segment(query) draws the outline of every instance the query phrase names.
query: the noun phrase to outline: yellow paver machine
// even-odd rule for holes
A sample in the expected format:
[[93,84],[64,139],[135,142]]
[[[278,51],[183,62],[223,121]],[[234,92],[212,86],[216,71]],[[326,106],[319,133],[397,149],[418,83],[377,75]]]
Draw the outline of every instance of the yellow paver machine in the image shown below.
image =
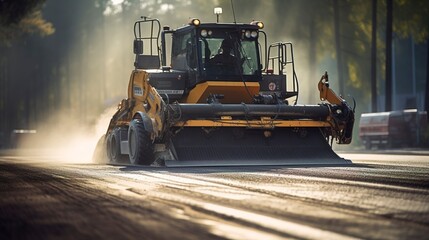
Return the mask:
[[354,109],[330,89],[327,72],[318,83],[321,103],[313,105],[298,105],[298,81],[295,69],[292,44],[280,42],[267,45],[267,35],[263,30],[263,22],[255,21],[249,24],[229,23],[203,23],[198,19],[191,19],[188,25],[173,30],[166,26],[162,28],[159,20],[143,17],[134,24],[134,39],[135,69],[131,74],[128,87],[128,98],[122,100],[111,120],[106,133],[98,143],[95,156],[99,158],[103,155],[112,163],[128,163],[139,165],[197,166],[266,165],[341,164],[351,162],[338,156],[331,147],[334,140],[339,144],[351,143],[354,120]]

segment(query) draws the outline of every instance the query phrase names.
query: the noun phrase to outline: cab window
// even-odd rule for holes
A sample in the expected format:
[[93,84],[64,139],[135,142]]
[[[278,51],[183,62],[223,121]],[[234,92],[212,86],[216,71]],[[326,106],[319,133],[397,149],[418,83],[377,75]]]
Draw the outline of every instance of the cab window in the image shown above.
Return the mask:
[[191,69],[196,68],[196,62],[195,43],[192,32],[187,33],[179,35],[173,35],[173,41],[171,61],[172,68],[179,70],[187,70]]

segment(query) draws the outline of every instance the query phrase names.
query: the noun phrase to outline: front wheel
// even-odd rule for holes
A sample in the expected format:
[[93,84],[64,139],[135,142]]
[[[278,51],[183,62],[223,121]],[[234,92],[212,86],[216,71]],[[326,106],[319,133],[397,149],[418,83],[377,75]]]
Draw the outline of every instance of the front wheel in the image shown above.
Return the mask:
[[135,119],[130,122],[128,133],[129,151],[129,156],[131,164],[140,165],[151,165],[154,161],[154,145],[151,139],[149,132],[145,130],[142,120]]

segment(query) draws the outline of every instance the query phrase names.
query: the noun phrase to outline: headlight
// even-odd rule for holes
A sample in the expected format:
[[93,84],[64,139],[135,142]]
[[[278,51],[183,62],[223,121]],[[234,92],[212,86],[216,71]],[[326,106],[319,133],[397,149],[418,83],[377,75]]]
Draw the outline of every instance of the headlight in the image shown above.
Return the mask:
[[190,25],[199,26],[200,24],[200,20],[196,18],[192,18],[192,20],[191,18],[189,23]]
[[260,21],[252,21],[251,24],[254,25],[258,26],[259,29],[263,29],[264,27],[264,23]]
[[254,38],[256,38],[258,35],[257,31],[252,31],[251,33],[251,37]]
[[214,9],[214,13],[215,15],[219,15],[222,14],[222,8],[220,7],[215,7]]
[[245,31],[245,36],[246,38],[250,38],[251,36],[251,32],[248,30]]
[[269,90],[271,91],[275,91],[277,87],[275,83],[274,82],[270,82],[268,86]]
[[208,33],[207,30],[203,29],[202,31],[201,29],[201,36],[203,37],[207,37]]

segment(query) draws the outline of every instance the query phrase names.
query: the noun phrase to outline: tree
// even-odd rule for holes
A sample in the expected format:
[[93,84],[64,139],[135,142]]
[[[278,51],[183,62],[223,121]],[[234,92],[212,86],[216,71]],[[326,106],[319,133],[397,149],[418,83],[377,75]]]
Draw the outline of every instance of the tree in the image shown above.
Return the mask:
[[[427,48],[426,65],[426,81],[425,98],[425,110],[428,114],[429,112],[429,37],[426,41]],[[429,124],[429,117],[428,119],[427,118]]]
[[45,0],[2,0],[0,3],[0,43],[6,43],[10,44],[11,40],[25,33],[38,33],[41,35],[50,35],[55,31],[53,27],[52,23],[46,21],[43,17],[41,12],[41,8]]
[[385,111],[391,111],[392,109],[392,49],[393,19],[392,21],[393,15],[393,0],[387,0],[387,7],[386,30],[386,62],[385,79],[386,83],[385,88],[385,98],[386,96],[385,105]]
[[[0,111],[0,134],[8,132],[14,127],[20,125],[28,125],[29,121],[30,102],[30,96],[28,89],[35,85],[31,82],[19,82],[11,78],[11,75],[17,67],[11,57],[20,53],[19,49],[12,50],[12,42],[25,34],[37,33],[43,36],[52,34],[54,31],[53,25],[44,19],[41,12],[41,9],[45,0],[2,0],[0,3],[0,62]],[[17,88],[17,84],[27,87],[24,90]],[[28,74],[28,71],[21,71],[22,75]],[[0,138],[0,146],[3,141]],[[22,97],[17,99],[17,95]]]
[[343,83],[344,79],[343,74],[342,68],[343,70],[343,64],[341,48],[340,25],[340,16],[339,5],[338,0],[333,0],[334,18],[334,22],[335,42],[335,50],[337,58],[337,62],[338,78],[340,79],[339,84],[339,92],[340,94],[344,94],[344,90]]
[[371,29],[372,33],[371,40],[371,111],[373,112],[377,112],[377,70],[377,17],[377,0],[372,0],[372,25]]

